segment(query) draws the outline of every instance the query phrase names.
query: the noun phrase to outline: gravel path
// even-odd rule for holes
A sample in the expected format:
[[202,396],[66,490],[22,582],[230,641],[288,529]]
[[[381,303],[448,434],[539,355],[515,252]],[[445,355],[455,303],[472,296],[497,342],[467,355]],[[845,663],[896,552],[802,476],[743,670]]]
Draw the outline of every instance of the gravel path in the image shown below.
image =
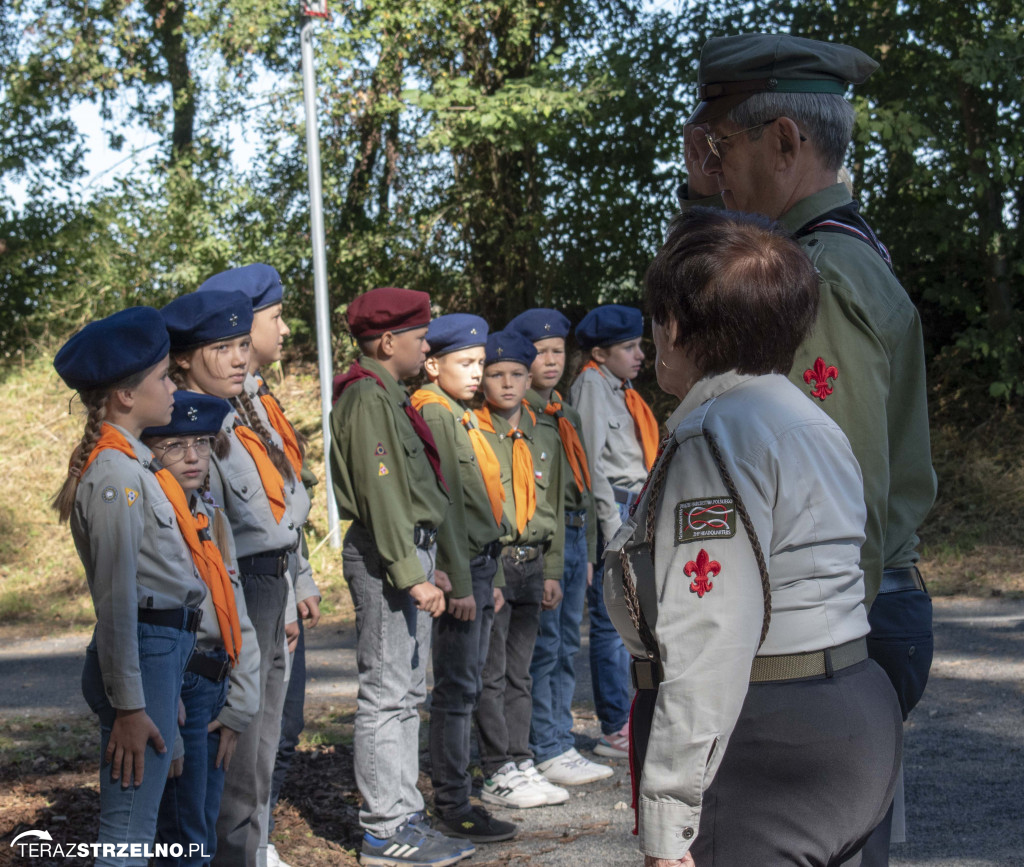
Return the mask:
[[[947,598],[935,601],[936,653],[927,693],[907,724],[905,751],[909,841],[894,848],[893,867],[984,867],[1024,863],[1024,600]],[[522,811],[496,810],[497,815],[520,824],[520,836],[510,843],[480,848],[469,864],[479,867],[513,864],[558,865],[642,865],[631,833],[630,790],[627,763],[619,760],[611,780],[575,790],[567,805]],[[79,692],[80,660],[89,635],[80,634],[53,639],[19,639],[0,642],[0,720],[89,714]],[[335,626],[307,633],[310,703],[351,702],[355,695],[354,629]],[[600,734],[589,694],[589,673],[585,643],[578,663],[577,746],[586,754]]]

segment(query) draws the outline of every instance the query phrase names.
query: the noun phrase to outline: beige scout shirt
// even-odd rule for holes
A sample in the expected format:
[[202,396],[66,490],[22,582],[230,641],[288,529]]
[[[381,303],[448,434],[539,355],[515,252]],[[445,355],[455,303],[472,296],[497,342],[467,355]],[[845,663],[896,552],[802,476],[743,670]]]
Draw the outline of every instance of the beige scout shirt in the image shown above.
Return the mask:
[[[652,562],[642,538],[650,496],[645,492],[636,511],[607,548],[604,592],[609,614],[631,653],[642,658],[646,652],[629,618],[623,597],[620,549],[632,551],[639,601],[657,642],[664,669],[640,789],[640,847],[649,856],[682,858],[699,826],[703,793],[715,776],[744,701],[753,657],[817,650],[851,641],[868,633],[863,576],[858,564],[866,517],[860,473],[848,441],[841,429],[782,375],[744,376],[732,372],[703,380],[696,384],[667,423],[678,443],[659,500]],[[703,433],[713,434],[753,524],[768,565],[772,598],[771,626],[764,644],[757,649],[764,615],[761,581],[752,548]]]
[[138,608],[169,609],[199,606],[208,591],[196,572],[192,558],[178,526],[172,506],[156,478],[153,455],[147,447],[121,427],[111,425],[127,439],[137,458],[109,449],[100,452],[80,480],[70,521],[72,535],[85,571],[97,619],[95,639],[105,692],[113,708],[128,710],[144,708],[146,703],[139,662],[138,628]]
[[627,408],[623,383],[602,365],[599,371],[592,369],[583,370],[570,387],[571,402],[580,415],[586,450],[591,460],[592,487],[602,534],[606,543],[616,534],[621,522],[612,486],[638,491],[647,477],[642,447],[634,421]]

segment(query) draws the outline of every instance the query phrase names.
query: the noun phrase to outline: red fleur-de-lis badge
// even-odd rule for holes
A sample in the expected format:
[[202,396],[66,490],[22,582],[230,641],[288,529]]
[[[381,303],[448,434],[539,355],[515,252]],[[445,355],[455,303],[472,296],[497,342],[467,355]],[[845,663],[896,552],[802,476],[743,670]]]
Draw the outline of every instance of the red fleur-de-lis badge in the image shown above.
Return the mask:
[[690,591],[695,593],[702,598],[705,593],[711,591],[714,585],[710,578],[716,577],[720,574],[721,566],[718,561],[711,560],[706,550],[702,548],[699,552],[695,561],[690,561],[685,564],[684,572],[687,577],[695,577],[689,586]]
[[803,375],[804,381],[808,384],[815,383],[811,391],[811,395],[822,401],[832,394],[834,390],[833,386],[828,383],[830,379],[834,380],[838,378],[838,369],[833,365],[826,365],[822,357],[818,357],[815,362],[813,368],[806,370]]

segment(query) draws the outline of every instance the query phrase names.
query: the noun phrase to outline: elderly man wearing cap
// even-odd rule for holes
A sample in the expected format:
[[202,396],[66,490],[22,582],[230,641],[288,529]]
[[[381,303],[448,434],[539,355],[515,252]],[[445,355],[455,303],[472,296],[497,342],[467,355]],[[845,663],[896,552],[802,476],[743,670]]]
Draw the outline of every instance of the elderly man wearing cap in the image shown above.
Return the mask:
[[421,372],[427,348],[425,337],[430,318],[430,297],[424,292],[380,287],[355,298],[347,310],[348,327],[363,353],[347,372],[335,378],[330,454],[334,492],[342,518],[353,521],[344,541],[343,564],[356,614],[359,687],[354,737],[355,775],[364,802],[359,817],[365,832],[359,860],[365,865],[452,865],[476,850],[473,846],[444,837],[426,824],[423,799],[417,787],[419,771],[419,707],[426,695],[426,666],[430,654],[431,618],[441,616],[446,606],[444,591],[452,589],[444,572],[435,569],[437,528],[445,518],[450,504],[448,484],[443,476],[437,446],[425,421],[414,409],[402,381]]
[[[893,680],[905,718],[923,692],[932,656],[931,603],[916,565],[917,530],[933,503],[937,487],[930,456],[922,331],[919,315],[892,271],[889,254],[860,214],[845,185],[836,182],[852,133],[855,112],[844,96],[849,85],[863,83],[879,64],[854,47],[780,35],[750,34],[709,40],[702,51],[698,77],[700,102],[690,119],[685,152],[689,182],[679,190],[681,205],[710,204],[719,193],[726,208],[769,215],[793,232],[820,273],[821,300],[817,324],[797,352],[789,378],[844,429],[862,469],[867,510],[866,537],[861,554],[871,626],[870,653]],[[892,810],[864,850],[864,864],[886,864]],[[897,790],[896,807],[902,807],[901,790]]]

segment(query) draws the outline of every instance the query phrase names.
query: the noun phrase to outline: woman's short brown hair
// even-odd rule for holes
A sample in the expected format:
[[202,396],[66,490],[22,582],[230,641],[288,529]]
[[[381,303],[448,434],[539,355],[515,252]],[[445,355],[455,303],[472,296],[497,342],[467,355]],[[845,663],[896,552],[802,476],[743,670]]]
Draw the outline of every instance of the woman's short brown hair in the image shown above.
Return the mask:
[[671,225],[666,242],[646,272],[645,283],[648,307],[655,322],[664,325],[671,319],[677,323],[677,345],[687,347],[703,375],[714,375],[734,369],[746,374],[789,373],[796,350],[815,321],[819,297],[818,276],[810,260],[788,232],[764,216],[706,208],[693,208],[677,217]]

